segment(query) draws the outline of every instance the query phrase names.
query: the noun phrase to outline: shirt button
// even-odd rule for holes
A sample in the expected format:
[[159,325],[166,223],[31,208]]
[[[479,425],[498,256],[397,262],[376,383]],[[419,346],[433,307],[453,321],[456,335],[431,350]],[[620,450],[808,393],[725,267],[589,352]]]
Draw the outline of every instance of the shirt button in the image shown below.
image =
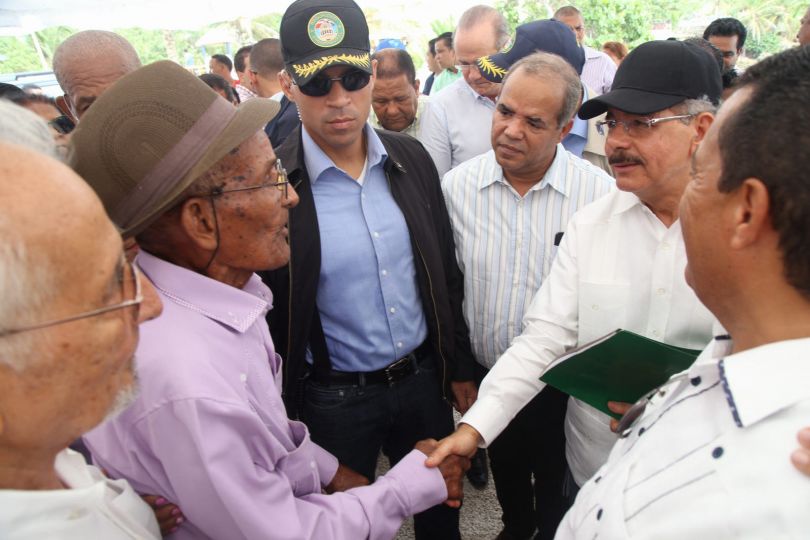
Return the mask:
[[317,468],[317,466],[315,461],[311,461],[310,463],[310,467],[313,469]]
[[600,521],[603,514],[603,509],[600,508],[597,513],[596,519]]
[[387,276],[388,274],[387,270],[383,269],[381,272],[382,276]]
[[394,314],[396,312],[396,308],[392,307],[391,307],[389,311],[390,311],[390,313]]
[[241,373],[240,375],[240,379],[243,383],[247,381],[247,375],[245,373]]
[[593,304],[592,306],[592,310],[597,311],[599,310],[599,306],[597,304]]
[[666,289],[664,288],[659,288],[657,291],[658,294],[660,295],[664,295],[666,293]]
[[670,244],[668,242],[664,242],[661,244],[661,248],[664,250],[668,250],[670,248]]
[[716,459],[718,459],[723,455],[724,451],[723,447],[717,447],[713,449],[712,453],[712,457]]
[[690,381],[693,386],[698,386],[700,385],[702,381],[700,376],[699,376],[692,378]]
[[645,428],[643,427],[641,427],[638,432],[639,437],[640,436],[643,435],[644,431],[645,433]]
[[379,238],[380,236],[379,232],[374,231],[373,235],[375,238]]
[[397,342],[397,346],[398,348],[402,348],[403,347],[403,343],[401,342]]

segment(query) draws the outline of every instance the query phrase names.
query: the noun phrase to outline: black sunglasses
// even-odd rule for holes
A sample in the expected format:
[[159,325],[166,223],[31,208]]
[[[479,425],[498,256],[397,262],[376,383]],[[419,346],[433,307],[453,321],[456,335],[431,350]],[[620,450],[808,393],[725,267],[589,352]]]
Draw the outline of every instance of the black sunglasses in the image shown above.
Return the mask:
[[61,134],[68,134],[73,130],[75,126],[73,122],[70,118],[65,115],[57,117],[48,122],[48,124]]
[[334,82],[339,81],[345,90],[351,92],[359,90],[369,85],[371,74],[357,69],[352,69],[345,72],[339,77],[331,78],[323,74],[319,74],[303,85],[298,85],[302,93],[308,96],[315,97],[319,97],[327,95],[330,91]]

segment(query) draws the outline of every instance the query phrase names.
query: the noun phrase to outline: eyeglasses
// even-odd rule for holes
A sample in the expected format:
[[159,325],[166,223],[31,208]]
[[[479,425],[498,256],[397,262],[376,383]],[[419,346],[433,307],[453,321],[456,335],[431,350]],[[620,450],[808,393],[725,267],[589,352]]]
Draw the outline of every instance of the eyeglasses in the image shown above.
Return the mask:
[[71,119],[65,115],[61,115],[49,121],[47,124],[61,134],[68,134],[74,129],[75,125]]
[[646,134],[656,125],[660,123],[675,120],[690,118],[696,115],[692,114],[680,115],[656,118],[638,119],[627,121],[619,121],[611,119],[597,122],[596,125],[598,132],[602,135],[606,135],[620,125],[622,126],[626,134],[633,136],[641,136]]
[[721,51],[721,54],[723,58],[729,58],[733,57],[737,55],[737,52],[733,50],[729,51]]
[[351,92],[359,90],[369,85],[371,74],[357,69],[352,69],[345,72],[339,77],[329,77],[323,74],[319,74],[303,85],[298,85],[302,93],[311,97],[321,97],[327,95],[331,90],[333,83],[339,81],[345,90]]
[[95,316],[133,306],[139,306],[143,301],[141,281],[141,276],[137,266],[130,262],[122,255],[122,261],[123,275],[121,282],[122,296],[125,300],[119,303],[85,312],[64,318],[10,329],[0,330],[0,337],[4,337],[24,332],[46,328]]
[[257,190],[269,187],[274,187],[281,192],[285,200],[289,198],[289,194],[288,190],[289,182],[286,171],[283,167],[280,159],[277,159],[273,170],[275,173],[275,178],[255,186],[226,189],[216,188],[207,194],[199,195],[205,197],[217,197],[229,193]]
[[455,68],[463,72],[468,71],[473,68],[478,69],[478,68],[477,64],[473,63],[471,64],[461,64],[455,65]]

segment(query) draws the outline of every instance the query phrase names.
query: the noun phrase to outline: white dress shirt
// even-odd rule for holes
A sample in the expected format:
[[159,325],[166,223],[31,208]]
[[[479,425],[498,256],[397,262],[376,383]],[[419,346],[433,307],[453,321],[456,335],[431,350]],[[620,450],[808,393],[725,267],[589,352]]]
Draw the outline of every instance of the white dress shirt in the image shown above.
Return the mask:
[[566,151],[561,144],[557,144],[556,154],[544,177],[521,197],[505,178],[492,150],[468,161],[453,169],[444,176],[442,186],[453,230],[458,264],[464,275],[464,315],[469,328],[472,347],[476,360],[486,368],[491,368],[521,329],[521,321],[531,299],[549,272],[557,247],[570,218],[577,210],[609,192],[615,185],[614,180],[600,169]]
[[158,540],[161,536],[153,511],[140,497],[125,480],[112,480],[104,477],[96,467],[88,466],[80,454],[67,449],[58,454],[55,463],[55,470],[67,489],[51,490],[10,490],[0,489],[0,537],[4,540],[39,540],[43,539],[82,540],[93,538],[109,540],[137,539],[142,540]]
[[582,81],[588,86],[600,94],[604,94],[610,91],[617,68],[616,64],[609,56],[602,52],[583,45],[585,53],[586,59],[581,76]]
[[654,395],[643,416],[618,440],[607,462],[583,488],[557,531],[556,539],[589,538],[709,539],[732,538],[768,539],[807,538],[810,533],[810,481],[792,466],[787,456],[795,444],[795,435],[810,416],[810,338],[772,343],[722,358],[727,349],[719,340],[708,347],[689,370],[675,376]]
[[465,161],[491,150],[491,132],[492,116],[495,109],[495,102],[480,95],[471,88],[462,78],[456,81],[436,95],[431,95],[429,109],[424,113],[418,137],[432,157],[440,178],[451,169]]
[[[570,222],[549,275],[534,298],[523,321],[524,329],[482,382],[477,401],[461,420],[477,429],[487,445],[507,426],[509,422],[545,385],[538,378],[555,358],[574,347],[587,343],[618,328],[625,329],[669,344],[696,349],[702,349],[711,339],[713,318],[684,280],[686,257],[679,221],[668,228],[632,193],[615,191],[577,212]],[[567,461],[577,484],[581,485],[603,464],[617,436],[609,431],[609,416],[573,398],[569,402],[565,425]]]

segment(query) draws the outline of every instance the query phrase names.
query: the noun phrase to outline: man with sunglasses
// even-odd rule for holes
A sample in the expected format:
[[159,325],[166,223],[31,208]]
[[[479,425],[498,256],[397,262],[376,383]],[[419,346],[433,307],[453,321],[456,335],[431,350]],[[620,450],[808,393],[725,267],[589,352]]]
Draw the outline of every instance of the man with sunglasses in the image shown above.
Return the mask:
[[0,250],[0,428],[0,532],[7,539],[161,538],[153,513],[126,481],[107,479],[97,468],[88,466],[81,455],[66,449],[68,444],[104,420],[120,412],[131,402],[137,389],[134,361],[139,325],[160,314],[160,302],[152,285],[140,278],[137,269],[125,259],[120,235],[108,218],[96,194],[68,168],[41,153],[0,142],[0,237],[4,238]]
[[[263,317],[272,306],[273,295],[254,272],[284,266],[289,258],[287,215],[299,200],[262,129],[279,107],[276,101],[254,99],[234,108],[186,70],[170,61],[151,64],[125,77],[99,98],[75,131],[72,165],[95,188],[124,236],[135,236],[142,250],[136,262],[158,290],[164,305],[163,316],[143,328],[138,353],[139,397],[123,414],[85,436],[95,460],[115,478],[127,478],[138,492],[158,494],[180,505],[186,520],[174,533],[175,538],[391,538],[405,517],[450,498],[458,498],[463,461],[445,464],[448,481],[422,464],[433,443],[426,440],[374,486],[359,488],[369,482],[312,441],[304,424],[287,419],[280,392],[283,367]],[[325,494],[352,488],[349,493]]]
[[[619,189],[578,211],[569,222],[549,275],[541,286],[523,320],[523,331],[494,365],[481,384],[478,400],[464,417],[457,432],[441,444],[431,461],[437,463],[450,452],[470,455],[479,444],[490,444],[517,413],[546,385],[538,379],[551,361],[564,353],[621,327],[668,344],[695,349],[703,348],[711,339],[713,318],[684,281],[685,254],[678,217],[679,202],[689,178],[690,159],[711,124],[721,92],[720,69],[712,57],[694,45],[673,41],[652,41],[638,46],[620,65],[611,92],[583,103],[578,115],[586,119],[608,113],[600,128],[607,132],[606,148]],[[571,397],[566,414],[566,457],[570,472],[567,490],[571,498],[604,462],[617,437],[609,430],[610,417]],[[613,404],[613,411],[622,413],[627,406]]]
[[[450,400],[464,411],[475,397],[468,333],[461,310],[463,282],[456,264],[452,234],[436,171],[428,154],[416,140],[398,133],[373,130],[368,124],[376,62],[371,61],[367,24],[361,9],[351,0],[337,0],[326,5],[317,0],[298,0],[289,7],[282,18],[280,34],[286,70],[280,76],[285,95],[296,104],[303,124],[277,150],[301,201],[290,214],[291,265],[265,277],[277,301],[269,320],[275,343],[286,360],[285,397],[292,416],[300,413],[316,441],[357,472],[373,480],[380,449],[396,464],[419,439],[444,437],[454,429]],[[458,539],[458,510],[441,504],[415,519],[416,538]]]

